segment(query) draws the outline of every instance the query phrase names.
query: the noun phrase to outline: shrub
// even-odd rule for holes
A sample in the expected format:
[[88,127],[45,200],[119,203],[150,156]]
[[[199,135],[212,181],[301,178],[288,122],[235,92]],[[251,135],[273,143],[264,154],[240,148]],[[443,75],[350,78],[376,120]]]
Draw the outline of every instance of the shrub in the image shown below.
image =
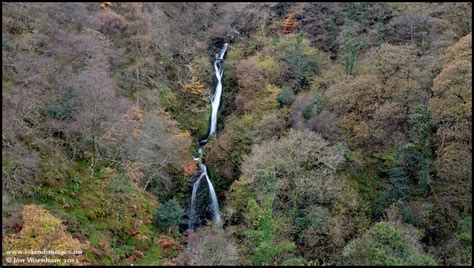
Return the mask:
[[302,114],[303,118],[307,120],[312,117],[311,116],[313,111],[313,106],[314,108],[313,104],[309,104],[303,109]]
[[157,225],[163,229],[167,229],[175,226],[181,223],[184,214],[184,210],[180,205],[175,199],[171,199],[162,204],[159,204],[159,207],[157,211],[156,217],[156,221]]
[[176,102],[176,98],[173,93],[171,89],[167,87],[166,87],[159,89],[159,103],[167,110],[172,110],[175,108]]
[[294,94],[292,89],[288,86],[283,86],[280,90],[279,94],[277,96],[277,100],[281,107],[282,106],[291,106],[295,100],[296,98],[295,94]]

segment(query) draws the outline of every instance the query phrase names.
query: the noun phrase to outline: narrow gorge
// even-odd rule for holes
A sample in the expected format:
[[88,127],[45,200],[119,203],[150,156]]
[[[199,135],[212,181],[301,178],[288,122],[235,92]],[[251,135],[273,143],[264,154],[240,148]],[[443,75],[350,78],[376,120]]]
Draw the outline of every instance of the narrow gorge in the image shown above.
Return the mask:
[[214,187],[208,174],[206,165],[202,161],[203,150],[208,141],[216,131],[217,127],[217,115],[221,101],[223,87],[222,82],[224,67],[224,57],[229,43],[225,43],[220,52],[216,54],[214,64],[215,72],[215,76],[217,80],[217,84],[214,93],[210,98],[211,108],[210,124],[207,135],[199,141],[199,146],[197,150],[197,154],[194,159],[199,166],[200,174],[193,186],[191,201],[191,205],[189,211],[189,221],[188,228],[192,230],[198,225],[198,216],[196,210],[196,198],[199,186],[203,178],[207,180],[210,197],[212,202],[213,219],[219,226],[221,223],[221,219],[218,200],[215,192]]

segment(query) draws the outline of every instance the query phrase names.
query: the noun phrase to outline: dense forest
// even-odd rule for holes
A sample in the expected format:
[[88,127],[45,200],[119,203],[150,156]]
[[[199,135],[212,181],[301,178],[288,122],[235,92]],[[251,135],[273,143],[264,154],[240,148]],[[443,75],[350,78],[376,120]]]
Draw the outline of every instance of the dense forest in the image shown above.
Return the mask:
[[[472,265],[472,3],[172,3],[63,3],[2,3],[2,265],[398,265]],[[208,193],[201,188],[198,207],[200,224],[194,230],[187,227],[193,184],[201,171],[194,158],[199,140],[208,133],[211,109],[209,100],[215,88],[214,57],[228,43],[224,64],[223,89],[216,134],[210,137],[202,157],[219,201],[222,225],[215,224],[209,214]]]

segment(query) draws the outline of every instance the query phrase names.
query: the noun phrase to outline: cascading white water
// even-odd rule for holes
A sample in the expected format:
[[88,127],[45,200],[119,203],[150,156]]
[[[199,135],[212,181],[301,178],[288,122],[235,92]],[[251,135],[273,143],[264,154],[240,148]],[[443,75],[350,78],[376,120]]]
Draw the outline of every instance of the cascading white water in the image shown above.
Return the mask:
[[221,225],[221,220],[218,201],[213,185],[207,173],[207,167],[202,163],[201,159],[203,152],[203,148],[210,136],[214,134],[216,130],[217,120],[217,115],[221,99],[222,93],[223,59],[226,52],[228,44],[226,42],[220,52],[216,54],[216,59],[214,63],[215,71],[215,75],[217,79],[217,83],[215,91],[213,95],[210,99],[211,105],[211,121],[207,137],[201,140],[199,144],[197,155],[194,160],[198,161],[200,169],[200,175],[193,186],[190,211],[188,228],[193,229],[196,222],[196,197],[198,188],[203,177],[205,177],[208,184],[208,187],[212,203],[213,218],[217,225]]
[[222,223],[221,222],[221,219],[219,210],[219,206],[216,194],[213,186],[207,173],[207,169],[205,165],[201,163],[200,162],[200,167],[203,172],[203,174],[206,178],[208,183],[209,190],[212,202],[213,209],[214,215],[214,221],[218,224]]

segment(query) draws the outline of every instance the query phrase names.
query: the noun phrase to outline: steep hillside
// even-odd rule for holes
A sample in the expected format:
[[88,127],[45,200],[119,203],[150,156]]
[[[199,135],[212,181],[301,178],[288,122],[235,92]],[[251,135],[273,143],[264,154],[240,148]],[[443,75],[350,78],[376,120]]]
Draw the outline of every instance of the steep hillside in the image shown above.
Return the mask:
[[[472,73],[472,4],[464,3],[102,3],[2,3],[2,265],[12,264],[14,258],[61,258],[61,254],[22,254],[11,251],[44,250],[69,250],[70,264],[95,265],[437,265],[472,265]],[[201,226],[192,232],[187,229],[192,188],[201,171],[194,160],[199,140],[208,134],[211,110],[210,103],[216,84],[214,59],[225,43],[229,43],[224,65],[223,90],[215,136],[210,137],[202,158],[216,192],[223,221],[222,229],[212,223],[207,191],[200,187],[198,211]]]

